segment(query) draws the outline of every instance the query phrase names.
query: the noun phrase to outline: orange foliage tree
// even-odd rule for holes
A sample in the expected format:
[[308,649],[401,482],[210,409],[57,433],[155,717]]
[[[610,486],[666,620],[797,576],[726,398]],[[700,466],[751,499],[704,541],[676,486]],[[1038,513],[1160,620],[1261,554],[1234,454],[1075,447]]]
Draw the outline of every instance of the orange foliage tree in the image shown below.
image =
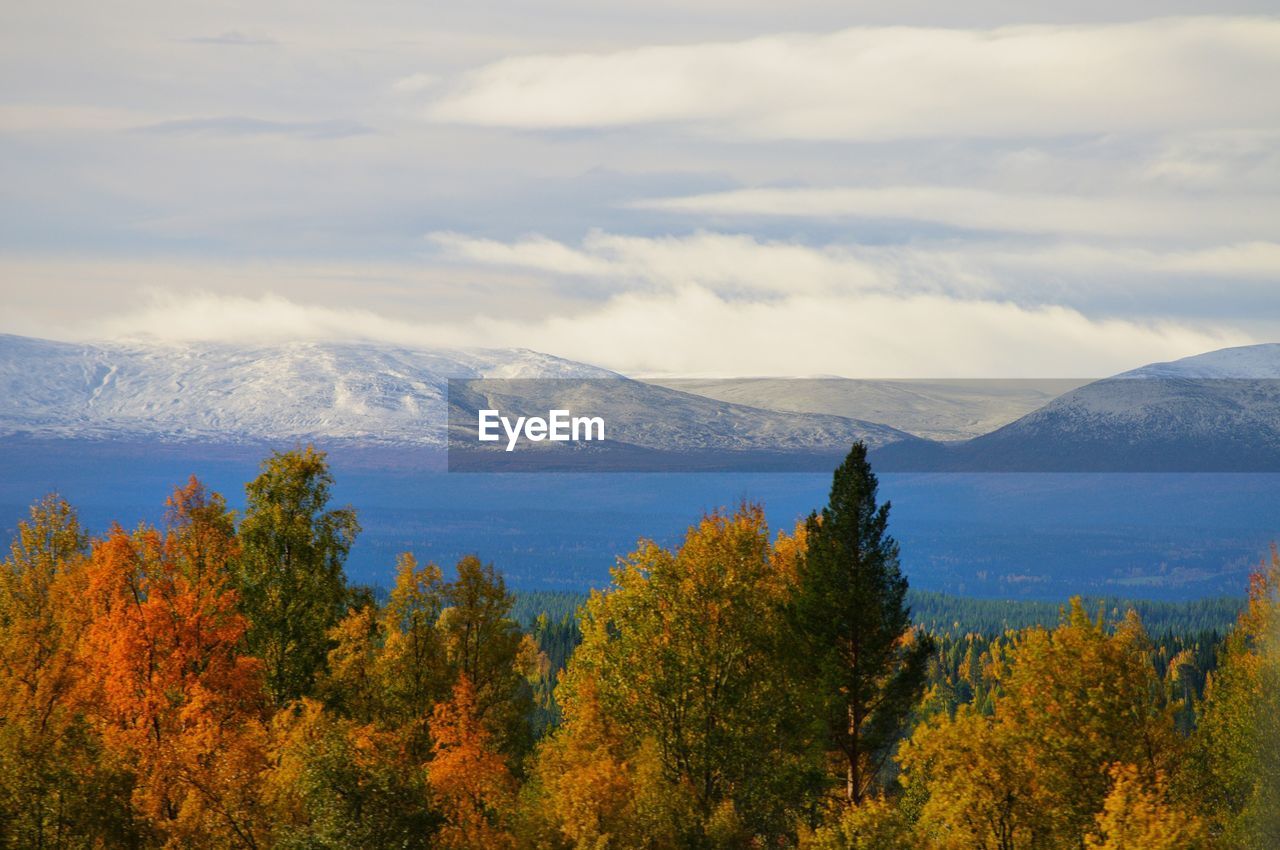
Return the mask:
[[265,705],[260,661],[241,652],[248,623],[237,610],[235,593],[229,589],[228,561],[237,554],[233,520],[220,496],[208,493],[194,478],[170,498],[165,533],[143,526],[130,535],[117,526],[94,545],[87,571],[87,593],[91,617],[82,646],[85,670],[83,698],[110,748],[131,762],[138,776],[133,796],[137,809],[161,838],[176,846],[259,846],[261,827],[255,787],[265,766],[262,715]]
[[454,850],[514,848],[515,841],[506,824],[514,799],[515,784],[503,758],[494,748],[492,736],[477,712],[476,690],[464,674],[454,687],[452,699],[436,706],[432,721],[432,729],[435,739],[434,756],[428,768],[430,787],[438,799],[446,820],[439,833],[440,846]]
[[32,506],[28,520],[20,523],[8,558],[0,566],[0,847],[29,847],[87,846],[95,842],[126,844],[135,837],[130,825],[128,798],[129,776],[102,759],[100,740],[79,711],[76,695],[81,670],[78,664],[78,646],[87,621],[79,601],[84,593],[86,551],[88,542],[69,503],[51,495]]

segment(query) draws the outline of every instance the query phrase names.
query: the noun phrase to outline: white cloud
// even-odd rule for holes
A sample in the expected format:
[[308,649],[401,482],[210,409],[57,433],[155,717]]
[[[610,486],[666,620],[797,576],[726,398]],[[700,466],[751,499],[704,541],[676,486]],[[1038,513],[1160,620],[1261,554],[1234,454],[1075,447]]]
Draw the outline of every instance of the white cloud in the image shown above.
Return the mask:
[[1184,324],[1092,319],[1065,307],[1028,308],[997,300],[961,300],[927,293],[901,297],[888,294],[795,295],[771,302],[728,300],[697,286],[658,293],[625,293],[572,314],[539,319],[480,317],[464,322],[413,323],[367,311],[303,305],[278,296],[230,297],[207,293],[161,297],[138,310],[111,315],[82,328],[82,336],[116,338],[141,336],[174,340],[270,341],[286,339],[367,339],[418,347],[526,347],[635,374],[768,375],[835,373],[858,377],[1076,377],[1109,374],[1141,364],[1256,341],[1240,331]]
[[780,188],[747,189],[634,202],[633,207],[674,212],[724,216],[765,216],[810,218],[857,217],[921,221],[962,228],[1005,232],[1107,237],[1258,238],[1280,238],[1280,200],[1273,196],[1257,197],[1114,195],[1071,195],[938,186],[896,186],[879,188]]
[[211,292],[178,293],[154,293],[148,303],[137,309],[113,314],[82,324],[79,335],[89,338],[114,339],[137,337],[179,341],[267,342],[294,339],[368,339],[426,348],[432,344],[421,325],[386,317],[369,310],[338,308],[301,303],[270,293],[258,297],[221,295]]
[[589,313],[531,323],[488,321],[477,324],[481,336],[596,363],[632,374],[694,374],[714,376],[834,373],[852,377],[1085,377],[1110,374],[1135,365],[1256,341],[1242,332],[1172,323],[1094,320],[1066,307],[1025,308],[1005,301],[965,300],[926,294],[904,297],[876,294],[818,297],[800,294],[774,303],[728,301],[702,289],[688,288],[673,294],[626,294]]
[[427,73],[416,73],[397,80],[392,86],[392,90],[401,94],[411,94],[418,93],[436,86],[441,79],[438,75]]
[[597,257],[542,236],[536,235],[511,243],[471,237],[451,232],[428,233],[427,239],[449,257],[489,265],[508,266],[566,275],[602,276],[610,274],[615,267],[609,259]]
[[1116,24],[949,29],[914,27],[860,27],[823,35],[778,35],[742,41],[633,48],[606,53],[543,54],[502,59],[466,74],[428,106],[428,116],[437,121],[523,128],[581,128],[678,123],[718,133],[769,138],[870,140],[942,137],[1021,137],[1277,126],[1280,109],[1273,95],[1280,83],[1280,20],[1265,18],[1196,17]]
[[[1262,241],[1230,243],[1195,249],[1164,250],[1074,242],[1027,244],[1023,241],[955,241],[882,245],[808,245],[759,239],[750,235],[699,232],[686,236],[638,237],[592,231],[576,247],[538,235],[511,242],[469,238],[451,232],[427,236],[449,259],[486,267],[514,269],[555,279],[578,278],[599,282],[607,291],[646,290],[673,291],[696,286],[726,297],[764,298],[800,294],[849,294],[863,292],[929,293],[957,297],[1003,297],[1029,304],[1063,296],[1059,283],[1070,279],[1079,291],[1112,286],[1121,279],[1133,293],[1155,287],[1167,293],[1170,279],[1236,281],[1280,281],[1280,243]],[[1037,282],[1052,278],[1053,287],[1042,287]]]
[[508,266],[563,276],[579,276],[613,281],[621,285],[640,283],[667,289],[696,284],[724,293],[766,293],[891,288],[894,280],[850,250],[840,247],[815,248],[787,242],[757,240],[749,235],[700,232],[688,236],[640,237],[591,231],[578,249],[537,235],[510,243],[468,238],[452,233],[430,234],[428,238],[452,257],[486,265]]
[[[971,244],[963,248],[938,251],[938,256],[949,256],[958,265],[967,264],[1007,276],[1009,290],[1029,288],[1019,282],[1033,279],[1033,275],[1052,271],[1058,275],[1085,277],[1094,275],[1205,278],[1223,281],[1280,281],[1280,243],[1255,241],[1226,244],[1196,249],[1161,251],[1128,247],[1117,248],[1075,243],[1020,248],[1000,245]],[[1130,281],[1134,292],[1142,285],[1137,281]]]

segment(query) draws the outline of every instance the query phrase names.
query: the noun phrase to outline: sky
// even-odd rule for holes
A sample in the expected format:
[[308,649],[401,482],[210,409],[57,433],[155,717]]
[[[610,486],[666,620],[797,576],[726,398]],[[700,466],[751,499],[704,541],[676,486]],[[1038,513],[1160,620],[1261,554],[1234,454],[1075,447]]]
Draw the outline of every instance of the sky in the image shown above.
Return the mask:
[[729,0],[474,2],[53,2],[0,8],[0,332],[79,340],[151,337],[166,340],[368,339],[416,347],[527,347],[640,375],[844,375],[852,377],[1091,377],[1232,345],[1280,341],[1280,10],[1275,2],[1193,2],[860,2]]

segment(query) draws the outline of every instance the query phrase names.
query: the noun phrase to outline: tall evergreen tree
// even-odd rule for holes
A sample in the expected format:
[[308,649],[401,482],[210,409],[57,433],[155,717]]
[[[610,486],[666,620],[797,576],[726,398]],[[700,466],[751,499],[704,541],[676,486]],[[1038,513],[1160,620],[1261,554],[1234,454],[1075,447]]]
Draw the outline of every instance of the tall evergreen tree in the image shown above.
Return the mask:
[[868,462],[865,444],[858,442],[835,472],[828,506],[807,520],[807,550],[799,565],[796,588],[790,611],[810,677],[813,696],[843,775],[844,798],[855,805],[867,797],[901,733],[906,717],[923,690],[932,641],[913,632],[905,597],[908,582],[900,572],[897,543],[887,532],[890,504],[877,505],[878,482]]
[[328,509],[332,479],[324,453],[309,448],[274,454],[264,462],[260,476],[247,485],[247,510],[240,528],[241,555],[238,566],[238,583],[243,608],[251,623],[247,638],[251,652],[264,661],[268,690],[278,705],[309,693],[332,645],[328,633],[344,615],[350,595],[342,565],[360,529],[353,508]]

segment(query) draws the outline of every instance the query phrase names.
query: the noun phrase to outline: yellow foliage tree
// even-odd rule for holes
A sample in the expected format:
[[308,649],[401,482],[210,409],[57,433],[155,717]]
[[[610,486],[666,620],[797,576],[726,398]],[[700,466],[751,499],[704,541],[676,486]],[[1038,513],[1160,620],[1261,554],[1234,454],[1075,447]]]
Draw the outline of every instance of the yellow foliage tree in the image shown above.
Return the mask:
[[1273,548],[1269,564],[1252,576],[1248,604],[1226,641],[1219,668],[1208,679],[1196,741],[1195,761],[1183,779],[1193,795],[1204,801],[1217,828],[1223,832],[1229,845],[1247,850],[1268,850],[1280,845],[1280,553]]
[[[608,836],[609,846],[634,846],[632,837],[647,829],[678,843],[734,843],[740,836],[779,836],[790,830],[795,806],[816,784],[819,753],[799,732],[798,705],[781,652],[782,605],[800,548],[794,537],[783,536],[776,549],[770,544],[762,510],[745,504],[733,515],[711,514],[690,529],[676,552],[646,541],[614,571],[614,590],[593,594],[581,611],[584,637],[556,691],[567,721],[542,752],[538,774],[553,792],[550,807],[573,846],[585,847]],[[659,770],[647,774],[640,768],[655,756]],[[568,795],[564,806],[553,798]]]
[[32,505],[28,520],[19,523],[9,556],[0,566],[0,846],[29,847],[91,846],[94,842],[127,844],[138,839],[129,812],[130,777],[126,766],[104,757],[99,734],[84,718],[78,697],[80,685],[79,645],[88,621],[80,601],[85,593],[87,540],[69,503],[51,495]]
[[1151,661],[1149,644],[1138,617],[1131,612],[1112,632],[1088,616],[1076,598],[1055,630],[1028,629],[1014,635],[1008,644],[997,647],[989,669],[998,689],[993,716],[984,716],[968,706],[949,719],[945,714],[918,728],[900,756],[906,786],[924,798],[918,831],[929,846],[959,850],[1078,847],[1114,785],[1108,767],[1118,760],[1133,765],[1145,783],[1153,783],[1176,765],[1185,745],[1173,726],[1177,704],[1169,702]]
[[1113,783],[1102,812],[1098,814],[1096,830],[1085,842],[1086,850],[1200,850],[1208,845],[1208,835],[1204,823],[1197,817],[1172,806],[1168,801],[1168,790],[1163,775],[1158,775],[1153,782],[1145,780],[1136,765],[1116,764],[1109,771]]

